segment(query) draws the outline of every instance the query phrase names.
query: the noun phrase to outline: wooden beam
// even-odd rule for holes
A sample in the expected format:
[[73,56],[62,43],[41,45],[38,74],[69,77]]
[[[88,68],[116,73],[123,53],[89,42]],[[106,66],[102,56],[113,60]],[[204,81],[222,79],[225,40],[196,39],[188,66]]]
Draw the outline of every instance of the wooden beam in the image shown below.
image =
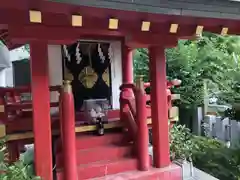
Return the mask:
[[150,46],[155,46],[163,43],[164,42],[165,47],[168,48],[177,46],[178,41],[178,37],[176,36],[170,36],[166,34],[154,35],[148,35],[150,36],[144,35],[145,36],[137,35],[136,34],[134,35],[128,36],[125,41],[126,45],[132,48],[146,48]]
[[[30,139],[34,138],[34,133],[32,132],[26,132],[24,133],[18,133],[8,134],[6,137],[6,141],[14,141],[19,140]],[[84,125],[86,126],[81,126],[75,127],[75,132],[78,133],[86,132],[95,131],[97,130],[96,125]],[[121,121],[116,121],[104,125],[104,128],[107,129],[119,128],[123,127],[123,123],[122,125]],[[60,134],[59,130],[53,130],[52,133],[53,136],[56,136]],[[148,118],[147,120],[147,124],[150,125],[151,125],[151,118]]]
[[[124,35],[120,33],[122,32],[116,31],[102,30],[81,28],[65,27],[48,27],[41,25],[34,25],[30,26],[10,26],[9,29],[9,35],[13,42],[18,43],[26,43],[26,41],[37,40],[47,41],[48,43],[59,44],[69,44],[74,42],[79,39],[81,39],[81,36],[87,36],[91,37],[91,35],[96,36],[109,36],[120,37]],[[21,31],[17,30],[21,28]]]
[[[48,43],[59,44],[67,44],[72,43],[84,36],[100,36],[120,38],[126,36],[126,41],[129,43],[152,44],[157,44],[164,40],[161,38],[168,39],[171,43],[182,36],[186,36],[190,34],[193,34],[195,30],[195,26],[191,26],[193,28],[179,29],[178,33],[171,35],[168,28],[169,27],[163,28],[162,33],[142,32],[140,28],[138,31],[129,27],[119,27],[119,30],[113,31],[106,28],[101,27],[97,27],[81,28],[75,28],[70,26],[68,27],[52,27],[41,25],[34,25],[22,26],[9,26],[9,35],[14,43],[26,43],[26,41],[37,40],[47,41]],[[18,30],[21,29],[21,31]]]

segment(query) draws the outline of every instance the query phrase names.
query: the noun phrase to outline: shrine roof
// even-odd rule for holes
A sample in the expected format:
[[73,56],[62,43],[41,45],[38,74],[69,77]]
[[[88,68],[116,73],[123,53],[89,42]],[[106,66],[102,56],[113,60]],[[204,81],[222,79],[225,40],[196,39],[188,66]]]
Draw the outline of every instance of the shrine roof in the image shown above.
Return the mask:
[[175,15],[184,16],[203,17],[210,18],[236,19],[240,19],[240,0],[130,0],[116,0],[118,1],[112,0],[49,0],[47,1],[56,2],[70,4],[86,6],[104,8],[123,10],[141,12],[161,14]]
[[[22,40],[18,37],[27,37],[24,39],[41,39],[43,38],[48,41],[51,37],[55,41],[63,38],[64,41],[80,37],[84,34],[94,37],[92,35],[112,36],[131,37],[137,34],[143,41],[148,42],[152,39],[157,42],[160,35],[169,35],[169,27],[173,24],[180,25],[175,37],[188,37],[195,35],[196,27],[200,26],[204,27],[204,30],[216,33],[221,33],[222,28],[227,28],[229,34],[240,34],[240,2],[227,0],[130,0],[41,0],[8,0],[6,1],[0,0],[0,39],[11,49],[21,46]],[[41,14],[43,21],[39,24],[29,22],[29,10],[38,10]],[[78,29],[72,27],[71,15],[79,14],[82,16],[83,26]],[[109,18],[118,18],[120,26],[115,32],[108,29],[108,24]],[[147,21],[151,22],[151,27],[149,32],[141,32],[141,25],[143,21]],[[13,35],[15,38],[13,43]],[[150,39],[149,35],[153,36]],[[68,36],[68,39],[64,36]]]

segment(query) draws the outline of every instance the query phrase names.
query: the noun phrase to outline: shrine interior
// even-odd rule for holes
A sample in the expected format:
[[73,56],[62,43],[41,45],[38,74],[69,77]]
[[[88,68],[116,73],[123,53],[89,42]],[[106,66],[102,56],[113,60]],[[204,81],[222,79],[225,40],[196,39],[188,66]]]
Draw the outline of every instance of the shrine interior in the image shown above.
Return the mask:
[[110,43],[105,42],[83,41],[79,41],[67,46],[63,46],[62,50],[63,58],[63,79],[71,81],[73,91],[75,106],[75,111],[83,111],[83,106],[84,100],[93,99],[107,99],[109,103],[109,109],[111,109],[112,99],[112,92],[111,69],[111,61],[109,55],[109,51]]

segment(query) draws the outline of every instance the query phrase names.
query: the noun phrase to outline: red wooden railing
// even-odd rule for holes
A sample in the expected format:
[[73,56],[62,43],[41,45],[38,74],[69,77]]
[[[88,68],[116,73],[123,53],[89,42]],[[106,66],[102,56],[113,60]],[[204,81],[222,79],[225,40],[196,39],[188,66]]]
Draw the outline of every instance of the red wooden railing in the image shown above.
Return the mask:
[[[150,95],[145,93],[146,88],[150,87],[150,83],[144,83],[141,77],[137,81],[136,86],[133,84],[123,84],[120,88],[121,92],[120,97],[121,109],[120,107],[121,113],[121,120],[124,122],[132,141],[133,141],[138,155],[139,167],[140,170],[148,170],[149,166],[148,145],[148,131],[147,118],[151,115],[150,106],[151,100]],[[170,88],[176,84],[168,82],[166,91],[168,107],[170,109],[172,106],[172,96]]]
[[[5,123],[8,121],[24,115],[29,114],[29,110],[31,112],[32,107],[31,92],[31,87],[19,87],[11,88],[7,87],[9,88],[0,88],[0,114],[1,121]],[[50,86],[49,89],[50,92],[56,92],[60,93],[61,87],[62,86]],[[51,102],[49,107],[59,107],[59,102]],[[24,100],[23,96],[27,94],[28,94],[30,98],[29,100]]]
[[[123,83],[120,88],[121,92],[120,96],[121,108],[121,119],[124,120],[125,124],[129,130],[129,133],[132,138],[133,141],[135,141],[134,137],[136,137],[138,129],[138,127],[136,121],[136,115],[140,112],[137,112],[136,107],[136,88],[134,84],[127,83]],[[169,109],[172,108],[172,95],[171,93],[170,88],[176,84],[177,84],[178,86],[179,82],[169,82],[168,81],[166,90],[168,107]],[[146,114],[147,118],[152,116],[151,115],[151,99],[149,94],[145,94],[146,101],[145,102],[146,110]],[[149,81],[148,83],[144,83],[143,87],[144,91],[151,86],[150,85]]]
[[133,93],[135,88],[134,84],[129,84],[125,83],[120,86],[121,93],[120,94],[120,116],[121,120],[123,120],[125,125],[132,140],[135,142],[136,140],[135,138],[137,134],[137,125],[135,120],[136,116],[136,110],[135,101],[135,97]]
[[142,170],[148,170],[149,166],[148,145],[148,136],[147,115],[146,96],[143,82],[140,79],[137,84],[137,86],[136,86],[132,84],[123,84],[120,88],[121,92],[120,97],[121,109],[120,107],[121,113],[121,120],[124,122],[132,141],[133,141],[135,148],[135,150],[138,155],[139,165],[139,169]]

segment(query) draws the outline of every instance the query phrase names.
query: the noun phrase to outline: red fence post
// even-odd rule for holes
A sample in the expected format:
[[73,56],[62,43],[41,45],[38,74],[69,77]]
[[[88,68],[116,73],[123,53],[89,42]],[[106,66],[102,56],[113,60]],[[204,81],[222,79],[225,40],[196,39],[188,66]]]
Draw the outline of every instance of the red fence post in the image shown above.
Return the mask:
[[13,163],[17,161],[18,160],[19,160],[20,155],[18,143],[17,141],[10,141],[12,142],[7,142],[7,147],[9,155],[9,163]]
[[[135,100],[133,92],[134,84],[127,83],[120,85],[120,118],[125,124],[129,134],[129,140],[131,141],[135,139],[137,130],[137,126],[135,120]],[[133,100],[134,104],[131,104]],[[134,110],[132,109],[133,107],[134,109]]]
[[0,95],[0,119],[1,123],[4,123],[4,125],[7,121],[7,117],[5,107],[5,101],[4,97],[5,99],[5,95],[6,94],[2,93]]
[[61,129],[63,146],[64,162],[64,180],[74,180],[78,179],[77,171],[76,150],[76,145],[75,124],[75,113],[74,102],[71,85],[70,86],[70,81],[64,81],[61,98],[62,98],[61,103],[61,111],[62,109],[61,116],[62,114],[61,121]]
[[147,117],[146,100],[146,96],[145,92],[144,83],[142,77],[138,77],[137,80],[135,93],[136,99],[136,119],[138,126],[138,133],[137,137],[138,137],[137,143],[139,160],[139,168],[141,171],[145,171],[149,170],[150,163],[150,159],[148,151],[149,137],[148,132]]

